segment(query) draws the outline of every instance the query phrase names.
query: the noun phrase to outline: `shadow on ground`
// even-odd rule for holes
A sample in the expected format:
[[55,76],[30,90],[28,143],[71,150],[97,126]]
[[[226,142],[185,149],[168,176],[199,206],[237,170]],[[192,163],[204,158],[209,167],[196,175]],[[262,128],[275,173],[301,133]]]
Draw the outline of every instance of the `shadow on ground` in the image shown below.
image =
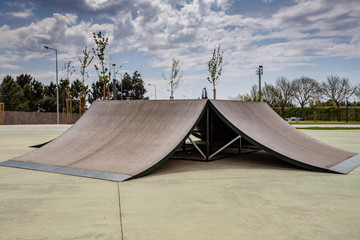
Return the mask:
[[[269,170],[273,170],[300,171],[308,171],[301,168],[281,160],[271,155],[264,151],[255,152],[231,157],[223,158],[213,161],[208,162],[179,159],[170,159],[152,173],[152,175],[163,175],[186,172],[197,171],[205,171],[225,169],[238,169],[244,170],[248,169]],[[197,156],[193,157],[196,158]]]

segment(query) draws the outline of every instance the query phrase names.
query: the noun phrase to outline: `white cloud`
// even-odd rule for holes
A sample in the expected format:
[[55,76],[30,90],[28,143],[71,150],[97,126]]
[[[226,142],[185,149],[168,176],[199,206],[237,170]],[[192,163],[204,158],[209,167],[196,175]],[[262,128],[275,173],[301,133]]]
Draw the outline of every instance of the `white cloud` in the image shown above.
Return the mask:
[[[27,54],[25,61],[42,57],[46,54],[51,55],[43,50],[43,45],[48,45],[59,49],[59,61],[71,60],[77,62],[83,48],[93,46],[92,32],[103,31],[109,38],[109,53],[114,54],[125,50],[139,51],[149,59],[149,64],[155,68],[169,68],[173,57],[180,59],[184,72],[191,72],[192,77],[185,77],[186,81],[191,82],[191,78],[206,78],[207,64],[211,57],[212,49],[220,43],[224,51],[224,70],[223,77],[231,81],[253,73],[255,65],[263,64],[268,71],[278,71],[287,66],[297,66],[312,65],[315,58],[330,57],[358,58],[360,54],[360,6],[356,0],[341,1],[329,0],[312,1],[308,0],[297,1],[295,6],[280,8],[271,16],[266,18],[236,14],[228,15],[226,11],[234,1],[223,0],[165,1],[158,0],[122,1],[109,0],[107,1],[83,0],[84,6],[78,3],[73,7],[76,11],[97,14],[110,13],[102,19],[101,24],[83,20],[79,21],[77,14],[57,14],[22,27],[12,29],[6,25],[0,26],[0,46],[6,46],[1,49],[23,49]],[[60,4],[61,1],[36,0],[45,4]],[[273,1],[267,0],[267,4]]]
[[25,9],[24,11],[18,12],[12,12],[6,13],[9,15],[16,18],[25,18],[25,19],[30,17],[34,15],[33,11],[30,9]]
[[1,66],[0,64],[0,69],[7,69],[16,70],[20,70],[21,68],[20,66],[11,64],[2,64]]

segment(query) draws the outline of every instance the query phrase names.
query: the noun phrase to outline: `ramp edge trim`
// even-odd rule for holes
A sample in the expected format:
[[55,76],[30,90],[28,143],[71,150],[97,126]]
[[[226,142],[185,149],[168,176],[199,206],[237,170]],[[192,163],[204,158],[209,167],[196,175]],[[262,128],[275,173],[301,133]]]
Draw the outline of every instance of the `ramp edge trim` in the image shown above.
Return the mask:
[[338,164],[333,166],[330,168],[328,169],[334,172],[342,173],[343,174],[347,174],[359,166],[360,166],[360,154],[357,154],[347,159],[342,162],[338,163]]
[[105,180],[121,182],[126,180],[132,177],[132,176],[124,174],[105,172],[83,169],[73,168],[58,166],[42,164],[17,161],[11,160],[7,160],[9,161],[0,162],[0,166],[20,168],[41,171],[56,173],[69,175],[85,177]]

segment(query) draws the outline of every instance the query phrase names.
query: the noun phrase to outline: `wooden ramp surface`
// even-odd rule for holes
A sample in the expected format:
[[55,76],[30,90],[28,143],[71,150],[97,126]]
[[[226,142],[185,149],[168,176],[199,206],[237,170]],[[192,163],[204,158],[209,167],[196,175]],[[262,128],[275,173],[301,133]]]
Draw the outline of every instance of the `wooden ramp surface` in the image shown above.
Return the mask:
[[360,155],[356,153],[350,152],[333,147],[316,140],[296,129],[286,122],[265,103],[253,102],[225,101],[217,100],[215,101],[211,100],[212,107],[217,114],[228,124],[243,137],[264,150],[286,161],[305,168],[315,170],[328,170],[341,173],[348,173],[356,167],[360,165]]
[[3,163],[3,165],[69,174],[119,181],[125,180],[134,176],[145,174],[170,157],[190,133],[205,108],[206,100],[147,101],[139,100],[132,101],[96,101],[81,119],[77,122],[67,131],[51,142],[40,148],[24,155]]

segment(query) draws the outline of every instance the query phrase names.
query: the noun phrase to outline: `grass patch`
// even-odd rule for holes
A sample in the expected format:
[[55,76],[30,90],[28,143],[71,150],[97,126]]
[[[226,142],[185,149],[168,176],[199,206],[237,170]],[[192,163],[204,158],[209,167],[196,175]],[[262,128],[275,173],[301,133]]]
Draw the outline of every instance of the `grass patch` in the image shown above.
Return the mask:
[[352,122],[348,123],[344,122],[306,122],[308,121],[304,122],[298,121],[300,122],[289,122],[289,124],[294,125],[360,125],[360,122]]

